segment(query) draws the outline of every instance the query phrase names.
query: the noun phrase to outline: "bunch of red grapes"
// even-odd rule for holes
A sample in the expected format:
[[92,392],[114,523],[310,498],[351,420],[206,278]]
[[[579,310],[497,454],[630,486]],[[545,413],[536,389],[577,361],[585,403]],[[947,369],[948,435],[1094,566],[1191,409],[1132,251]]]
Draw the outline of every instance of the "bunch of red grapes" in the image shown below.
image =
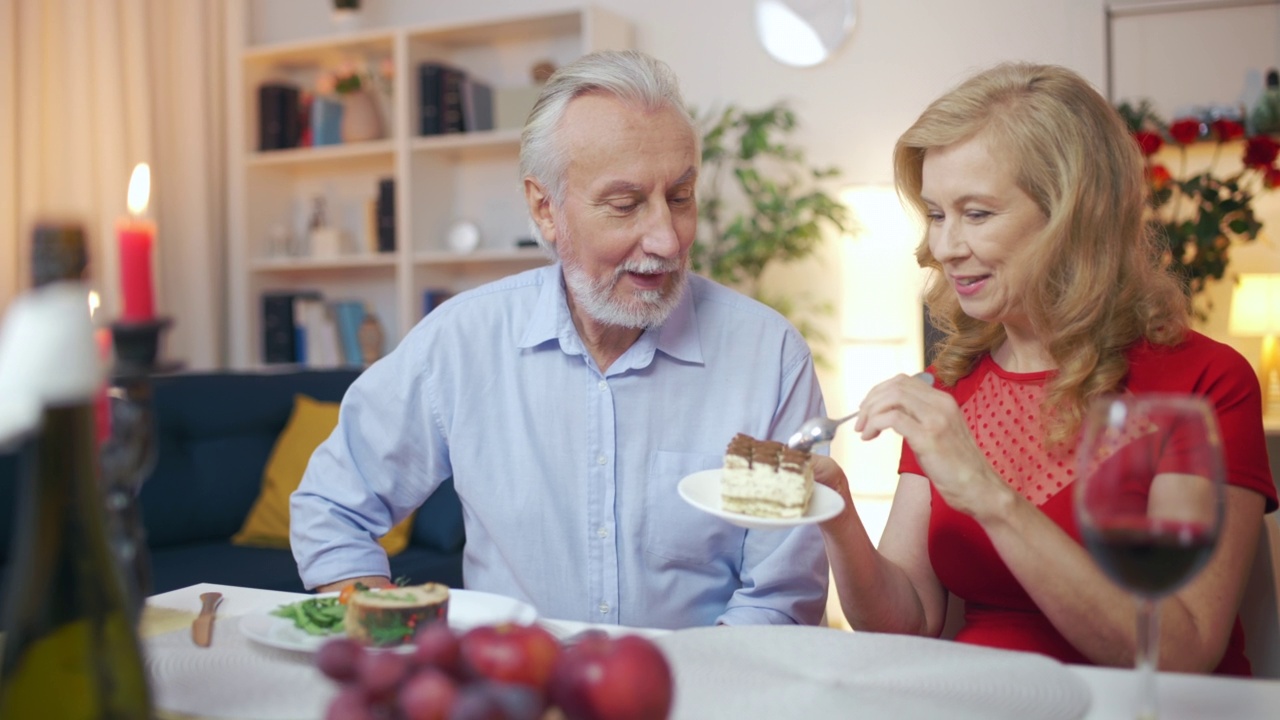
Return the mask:
[[540,626],[507,624],[481,626],[459,633],[444,623],[433,623],[417,632],[409,652],[369,649],[349,638],[335,638],[321,647],[316,658],[319,670],[341,686],[328,709],[327,720],[544,720],[563,717],[567,720],[666,720],[673,701],[674,683],[667,659],[653,642],[636,635],[610,636],[601,631],[590,631],[568,646]]

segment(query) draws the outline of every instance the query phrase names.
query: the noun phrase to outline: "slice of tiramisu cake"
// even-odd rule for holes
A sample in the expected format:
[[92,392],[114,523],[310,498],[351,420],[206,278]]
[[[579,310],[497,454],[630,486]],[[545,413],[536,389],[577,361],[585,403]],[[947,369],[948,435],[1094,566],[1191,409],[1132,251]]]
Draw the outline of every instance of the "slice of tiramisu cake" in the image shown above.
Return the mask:
[[730,442],[726,450],[721,478],[721,508],[726,511],[766,518],[797,518],[804,514],[813,491],[813,473],[810,453],[785,447],[781,442],[757,440],[740,432]]

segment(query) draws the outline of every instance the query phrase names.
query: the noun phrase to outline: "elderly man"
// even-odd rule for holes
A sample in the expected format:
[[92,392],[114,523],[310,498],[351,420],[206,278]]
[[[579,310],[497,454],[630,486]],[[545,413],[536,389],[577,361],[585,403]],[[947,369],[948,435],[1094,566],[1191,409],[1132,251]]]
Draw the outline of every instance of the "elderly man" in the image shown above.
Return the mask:
[[696,230],[700,139],[669,68],[641,52],[592,53],[561,69],[549,80],[523,131],[521,158],[525,195],[540,241],[558,262],[461,293],[423,319],[393,352],[363,373],[343,399],[338,428],[316,452],[291,503],[293,548],[305,585],[329,591],[354,582],[386,584],[389,562],[375,539],[418,506],[449,477],[462,501],[466,535],[463,570],[466,587],[528,601],[544,616],[587,622],[670,628],[717,624],[818,623],[826,601],[827,563],[816,528],[748,532],[684,504],[675,487],[686,474],[721,466],[725,446],[735,433],[782,439],[824,409],[810,353],[799,333],[772,309],[688,271]]

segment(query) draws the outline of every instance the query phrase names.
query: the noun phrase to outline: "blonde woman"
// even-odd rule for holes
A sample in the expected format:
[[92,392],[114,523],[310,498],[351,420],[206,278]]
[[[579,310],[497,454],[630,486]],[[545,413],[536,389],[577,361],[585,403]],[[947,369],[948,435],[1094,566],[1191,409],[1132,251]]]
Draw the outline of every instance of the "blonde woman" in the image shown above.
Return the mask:
[[1144,223],[1145,188],[1139,151],[1121,120],[1102,96],[1075,72],[1052,65],[1004,64],[974,76],[930,105],[896,145],[895,176],[899,193],[927,222],[916,258],[935,271],[925,297],[932,321],[944,332],[933,367],[934,387],[902,376],[875,387],[864,399],[855,428],[867,440],[891,428],[905,438],[898,488],[879,548],[872,545],[854,509],[843,470],[827,458],[819,460],[818,479],[846,497],[846,512],[821,526],[844,612],[855,629],[937,636],[945,620],[949,591],[965,601],[965,620],[957,641],[1039,652],[1070,662],[1132,667],[1136,647],[1134,605],[1126,592],[1109,582],[1082,547],[1072,512],[1073,451],[1085,407],[1096,395],[1113,392],[1180,392],[1207,396],[1214,404],[1227,446],[1228,480],[1226,519],[1218,553],[1196,579],[1162,603],[1159,668],[1249,675],[1237,612],[1264,513],[1278,505],[1265,450],[1259,385],[1247,362],[1235,351],[1189,329],[1187,298],[1178,280],[1166,273]]

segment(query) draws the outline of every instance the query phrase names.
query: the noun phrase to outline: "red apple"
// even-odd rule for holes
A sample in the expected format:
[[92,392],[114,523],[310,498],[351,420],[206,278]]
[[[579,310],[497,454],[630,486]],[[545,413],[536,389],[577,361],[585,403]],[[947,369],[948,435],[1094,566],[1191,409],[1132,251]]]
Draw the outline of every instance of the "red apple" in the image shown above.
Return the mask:
[[543,691],[561,650],[559,642],[550,632],[538,626],[503,623],[477,627],[465,632],[459,640],[460,663],[467,676],[492,680],[500,682],[522,684]]
[[665,720],[671,709],[674,691],[674,683],[669,664],[659,648],[649,640],[634,634],[611,638],[602,631],[591,631],[564,651],[555,665],[549,685],[549,699],[560,708],[569,720]]

